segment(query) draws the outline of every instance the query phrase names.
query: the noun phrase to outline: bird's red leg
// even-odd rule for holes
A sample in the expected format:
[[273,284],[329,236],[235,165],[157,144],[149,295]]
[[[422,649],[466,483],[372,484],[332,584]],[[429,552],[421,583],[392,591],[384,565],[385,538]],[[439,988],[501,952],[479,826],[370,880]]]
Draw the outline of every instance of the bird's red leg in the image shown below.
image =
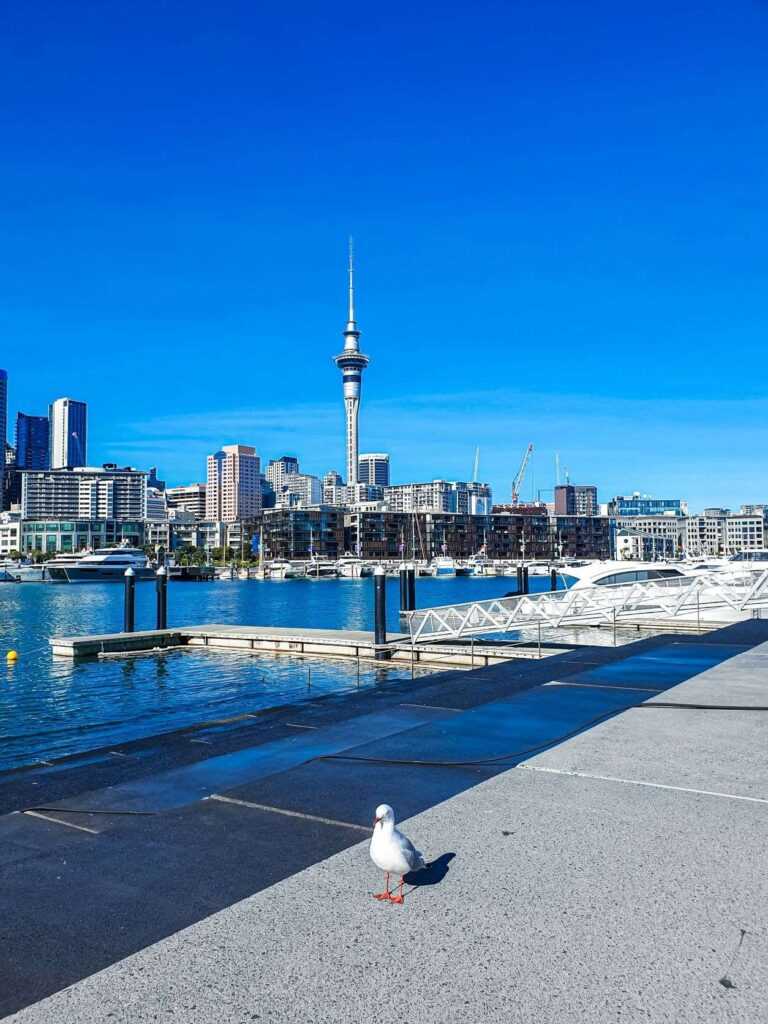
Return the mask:
[[379,893],[375,893],[374,896],[377,900],[388,900],[392,897],[389,888],[389,872],[385,872],[385,891]]
[[404,884],[404,879],[402,875],[399,884],[399,892],[396,894],[392,894],[390,897],[391,902],[399,904],[405,903],[404,902],[403,888]]

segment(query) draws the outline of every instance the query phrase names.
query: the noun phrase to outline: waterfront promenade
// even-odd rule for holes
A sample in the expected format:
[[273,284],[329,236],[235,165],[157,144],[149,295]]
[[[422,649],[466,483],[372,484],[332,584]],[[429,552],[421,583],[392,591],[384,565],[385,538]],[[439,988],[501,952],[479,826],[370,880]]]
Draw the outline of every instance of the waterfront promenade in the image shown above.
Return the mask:
[[[7,966],[2,1007],[20,1024],[100,1022],[421,1021],[759,1021],[768,1002],[768,886],[763,865],[768,836],[767,696],[768,625],[754,620],[701,638],[663,637],[614,650],[586,648],[551,658],[393,684],[381,691],[330,699],[256,725],[246,747],[214,733],[205,760],[156,772],[139,756],[99,792],[83,792],[85,775],[59,775],[47,819],[5,815],[3,889],[9,901],[2,923]],[[384,799],[408,820],[406,830],[435,865],[398,908],[370,899],[381,880],[366,855],[371,808]],[[442,767],[306,759],[321,749],[355,757],[442,761]],[[81,809],[153,808],[162,812],[146,818],[111,818],[66,811],[76,801]],[[0,793],[8,806],[12,783]]]

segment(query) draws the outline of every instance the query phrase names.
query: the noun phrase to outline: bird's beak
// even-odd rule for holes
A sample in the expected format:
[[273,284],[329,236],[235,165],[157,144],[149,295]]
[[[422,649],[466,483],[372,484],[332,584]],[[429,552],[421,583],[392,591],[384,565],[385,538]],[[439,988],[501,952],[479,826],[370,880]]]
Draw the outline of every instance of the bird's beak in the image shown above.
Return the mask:
[[375,827],[381,820],[380,818],[376,817],[373,822],[373,826],[375,829]]

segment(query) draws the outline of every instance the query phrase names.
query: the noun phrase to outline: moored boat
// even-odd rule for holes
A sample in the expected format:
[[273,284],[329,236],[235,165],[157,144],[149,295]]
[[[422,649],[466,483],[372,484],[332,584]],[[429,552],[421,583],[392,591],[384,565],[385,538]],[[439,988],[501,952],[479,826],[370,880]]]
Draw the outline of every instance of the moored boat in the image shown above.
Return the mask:
[[78,583],[97,582],[115,582],[122,581],[127,570],[132,569],[137,580],[147,580],[155,578],[155,570],[147,556],[141,549],[124,546],[113,548],[101,548],[89,553],[77,555],[60,555],[46,563],[46,569],[52,582]]

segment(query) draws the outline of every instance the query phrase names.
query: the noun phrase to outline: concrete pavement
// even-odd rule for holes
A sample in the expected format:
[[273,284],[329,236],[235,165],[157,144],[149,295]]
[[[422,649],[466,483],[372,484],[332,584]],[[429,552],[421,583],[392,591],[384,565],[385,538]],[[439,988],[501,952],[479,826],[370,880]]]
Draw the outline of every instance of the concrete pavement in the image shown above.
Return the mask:
[[[768,890],[764,859],[768,843],[768,719],[765,712],[633,708],[408,820],[404,828],[430,859],[440,858],[441,869],[410,893],[404,907],[379,904],[369,896],[381,884],[363,841],[226,908],[7,1019],[18,1024],[166,1021],[205,1024],[259,1021],[280,1022],[532,1022],[762,1022],[768,1002]],[[768,705],[768,643],[697,673],[653,700],[759,706]],[[632,667],[633,686],[675,672],[676,660],[708,662],[701,649],[662,650]],[[400,776],[383,770],[375,791],[396,809],[408,798],[391,787]],[[566,680],[574,688],[622,687],[621,679],[596,680],[589,669]],[[153,893],[146,892],[146,913],[151,916]]]

